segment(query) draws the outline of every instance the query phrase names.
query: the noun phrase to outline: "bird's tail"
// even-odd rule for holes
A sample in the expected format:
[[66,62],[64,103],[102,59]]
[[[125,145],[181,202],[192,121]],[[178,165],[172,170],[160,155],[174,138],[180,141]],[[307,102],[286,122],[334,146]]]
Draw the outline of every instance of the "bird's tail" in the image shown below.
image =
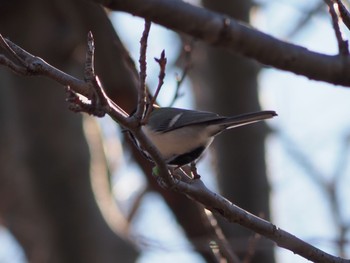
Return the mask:
[[275,111],[261,111],[259,112],[249,113],[235,116],[231,117],[227,117],[227,118],[220,121],[220,124],[224,126],[226,128],[224,129],[229,129],[237,127],[246,125],[260,121],[272,118],[278,115]]

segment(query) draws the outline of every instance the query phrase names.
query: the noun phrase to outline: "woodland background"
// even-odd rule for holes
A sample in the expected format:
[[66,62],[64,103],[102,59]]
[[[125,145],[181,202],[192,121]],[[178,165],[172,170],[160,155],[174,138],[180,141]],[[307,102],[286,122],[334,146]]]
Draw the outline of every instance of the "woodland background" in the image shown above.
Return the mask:
[[[155,262],[166,258],[167,262],[216,262],[209,245],[213,233],[201,216],[201,207],[183,196],[160,188],[150,173],[151,165],[141,157],[111,120],[98,120],[68,111],[62,87],[49,79],[21,77],[2,67],[0,73],[0,223],[17,239],[29,262],[133,262],[138,258],[139,262]],[[180,91],[183,95],[176,102],[174,106],[214,111],[223,115],[231,115],[263,109],[277,110],[279,118],[268,123],[240,128],[217,138],[212,151],[200,162],[199,171],[207,184],[237,205],[276,224],[312,244],[334,255],[348,257],[349,217],[347,186],[350,180],[348,163],[349,127],[347,101],[350,95],[348,90],[268,68],[252,60],[203,43],[186,35],[172,33],[152,25],[148,58],[148,78],[150,89],[155,88],[157,81],[157,65],[152,61],[164,48],[168,57],[167,74],[159,102],[164,106],[170,103],[176,88],[176,72],[180,77],[185,67],[191,65]],[[143,20],[110,13],[111,21],[97,4],[84,0],[17,1],[0,1],[0,33],[32,53],[41,57],[56,67],[74,76],[82,77],[87,31],[92,30],[96,43],[96,68],[110,97],[130,113],[135,108],[137,79],[127,52],[137,61],[140,37],[143,29]],[[226,14],[276,36],[326,54],[337,54],[337,43],[327,5],[322,1],[223,1],[201,1],[204,7]],[[229,224],[217,218],[235,253],[248,262],[307,262],[289,252],[278,250],[276,259],[272,242],[256,236],[251,232],[235,224]],[[2,262],[15,262],[14,255],[19,255],[19,249],[12,253],[9,245],[4,245]],[[184,51],[183,46],[192,50],[189,54]]]

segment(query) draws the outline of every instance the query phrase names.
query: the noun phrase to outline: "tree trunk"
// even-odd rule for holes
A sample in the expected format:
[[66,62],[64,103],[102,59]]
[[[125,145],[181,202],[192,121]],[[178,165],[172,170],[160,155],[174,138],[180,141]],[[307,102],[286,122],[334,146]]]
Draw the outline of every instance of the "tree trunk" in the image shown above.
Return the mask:
[[[221,135],[214,142],[219,186],[222,194],[234,203],[247,210],[266,219],[269,219],[269,188],[266,175],[264,140],[267,130],[265,125],[260,123],[249,126],[237,128]],[[201,75],[195,78],[203,78],[201,82],[207,85],[205,92],[201,91],[201,99],[200,106],[223,115],[232,115],[255,111],[259,110],[257,87],[257,76],[259,69],[258,65],[252,61],[220,49],[203,45],[198,52],[203,55],[207,56]],[[251,262],[274,262],[272,244],[265,239],[253,241],[254,234],[239,226],[221,222],[223,230],[236,252],[243,257],[249,256],[252,252],[254,256]],[[203,0],[204,7],[226,14],[242,21],[249,22],[250,1],[219,1]]]

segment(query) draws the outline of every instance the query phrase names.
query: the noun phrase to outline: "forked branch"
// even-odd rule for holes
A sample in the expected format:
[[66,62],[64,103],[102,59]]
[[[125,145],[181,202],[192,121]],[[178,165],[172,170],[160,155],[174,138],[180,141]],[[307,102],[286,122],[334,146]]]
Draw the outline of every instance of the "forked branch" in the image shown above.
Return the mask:
[[[191,179],[180,171],[176,179],[170,174],[167,167],[160,154],[140,129],[141,120],[127,114],[106,95],[101,84],[94,72],[93,65],[94,48],[92,34],[89,34],[88,41],[87,63],[85,65],[85,80],[80,80],[61,71],[50,65],[40,58],[34,56],[0,35],[0,44],[5,54],[0,55],[0,63],[5,66],[22,75],[33,76],[45,76],[64,85],[62,86],[69,87],[68,91],[74,100],[69,103],[76,103],[79,110],[98,116],[109,115],[117,122],[132,133],[141,145],[150,155],[158,168],[159,176],[165,183],[169,190],[175,191],[186,195],[190,198],[200,203],[210,211],[221,216],[230,222],[239,224],[275,242],[278,246],[283,247],[309,260],[316,262],[339,263],[350,263],[350,261],[337,257],[331,255],[301,240],[289,233],[277,227],[273,224],[250,213],[238,207],[223,197],[207,189],[200,179]],[[91,102],[89,106],[81,106],[79,99],[80,96],[84,96]]]

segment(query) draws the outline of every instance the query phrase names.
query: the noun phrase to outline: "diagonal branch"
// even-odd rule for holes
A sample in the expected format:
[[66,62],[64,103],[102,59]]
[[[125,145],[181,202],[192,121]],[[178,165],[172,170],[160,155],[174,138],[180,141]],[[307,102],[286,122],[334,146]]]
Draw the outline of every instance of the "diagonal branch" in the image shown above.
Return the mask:
[[88,98],[92,97],[92,90],[88,88],[85,82],[72,76],[67,74],[52,66],[42,59],[31,54],[7,39],[5,39],[0,33],[0,46],[4,49],[10,48],[16,55],[24,64],[22,62],[19,64],[4,56],[5,55],[0,55],[1,60],[0,63],[10,68],[15,72],[21,75],[31,76],[35,75],[40,76],[45,76],[52,79],[65,86],[68,86],[76,92]]
[[303,47],[285,42],[277,39],[267,34],[263,33],[235,20],[221,14],[217,13],[177,0],[170,1],[164,0],[94,0],[94,1],[114,10],[124,11],[150,20],[171,29],[185,33],[213,45],[223,47],[231,51],[256,60],[263,64],[305,76],[311,79],[323,81],[339,85],[350,86],[350,58],[327,55],[311,51]]
[[350,31],[350,14],[346,7],[345,6],[342,2],[341,0],[334,0],[332,1],[336,2],[338,7],[339,13],[341,17],[343,22]]
[[182,96],[183,94],[184,93],[180,93],[180,89],[188,73],[192,66],[192,60],[191,62],[192,53],[194,45],[194,40],[192,40],[191,43],[185,44],[183,48],[183,49],[185,64],[183,68],[183,71],[181,75],[176,75],[176,87],[175,94],[172,100],[169,105],[169,107],[171,107],[175,104],[176,100]]
[[174,186],[173,190],[174,190],[187,195],[192,199],[204,205],[210,211],[221,216],[230,222],[239,224],[275,242],[279,246],[287,249],[305,258],[314,262],[337,263],[335,262],[348,263],[350,262],[350,260],[348,260],[333,256],[307,243],[293,235],[269,222],[254,215],[235,205],[223,197],[209,190],[200,179],[188,181],[188,178],[186,182],[180,181]]
[[[157,166],[160,178],[165,181],[167,189],[186,195],[191,199],[197,201],[213,213],[218,214],[230,222],[239,224],[275,242],[279,246],[287,249],[309,260],[316,262],[339,263],[350,263],[350,260],[348,260],[333,256],[303,241],[291,234],[277,227],[273,224],[250,213],[240,208],[221,196],[209,190],[200,179],[191,179],[186,175],[180,174],[180,179],[176,179],[171,176],[166,165],[158,151],[141,130],[140,127],[140,120],[130,117],[126,114],[112,101],[107,96],[103,91],[101,84],[95,75],[91,83],[77,79],[57,69],[38,58],[25,51],[6,39],[3,39],[24,62],[25,65],[17,65],[23,68],[22,74],[34,76],[40,75],[45,76],[65,85],[71,87],[73,91],[77,93],[81,90],[84,96],[91,100],[94,93],[101,97],[98,101],[106,101],[107,104],[97,110],[103,110],[121,125],[132,133],[141,145],[149,154]],[[8,66],[8,65],[0,60],[3,65]],[[176,171],[181,172],[181,168]]]

